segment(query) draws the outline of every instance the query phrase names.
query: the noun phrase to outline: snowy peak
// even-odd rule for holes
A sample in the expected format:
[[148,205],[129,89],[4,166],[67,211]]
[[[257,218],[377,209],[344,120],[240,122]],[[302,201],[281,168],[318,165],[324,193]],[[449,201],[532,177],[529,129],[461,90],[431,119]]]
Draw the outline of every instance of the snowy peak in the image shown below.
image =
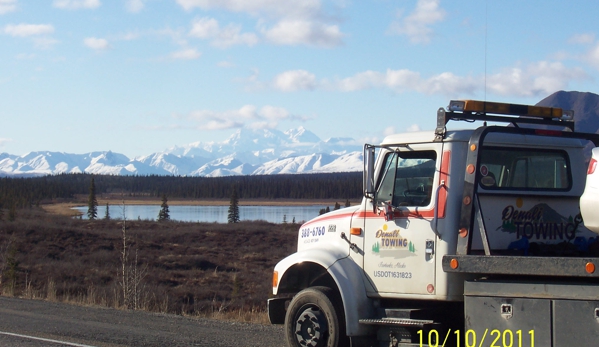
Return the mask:
[[0,153],[0,175],[44,175],[64,173],[84,173],[119,175],[171,175],[194,176],[219,176],[238,175],[357,171],[362,169],[361,158],[362,145],[357,143],[352,139],[334,138],[323,141],[314,133],[301,126],[284,132],[272,129],[255,129],[243,128],[238,130],[222,142],[195,142],[185,145],[174,146],[163,151],[130,159],[124,155],[110,151],[102,151],[83,154],[74,154],[44,151],[28,153],[22,156]]
[[276,130],[261,129],[257,130],[242,128],[237,131],[222,143],[224,147],[229,146],[236,149],[242,146],[246,146],[255,147],[256,145],[263,146],[268,146],[279,145],[284,142],[282,140],[283,136],[282,133]]
[[296,129],[291,129],[285,132],[284,133],[292,143],[317,143],[321,141],[319,137],[313,133],[307,130],[302,126]]
[[176,146],[172,147],[161,153],[165,153],[180,157],[186,156],[187,157],[210,158],[212,157],[213,142],[205,143],[196,142],[183,146]]
[[93,173],[97,171],[108,174],[120,174],[120,169],[128,164],[130,160],[125,156],[121,154],[110,152],[95,152],[77,155],[60,152],[38,151],[40,152],[31,152],[21,156],[5,155],[0,156],[0,173],[7,175],[44,175],[66,173],[75,173],[88,172]]
[[101,164],[105,165],[116,166],[124,164],[125,165],[129,163],[129,158],[122,154],[114,153],[111,150],[106,152],[94,153],[90,153],[91,161],[92,164]]

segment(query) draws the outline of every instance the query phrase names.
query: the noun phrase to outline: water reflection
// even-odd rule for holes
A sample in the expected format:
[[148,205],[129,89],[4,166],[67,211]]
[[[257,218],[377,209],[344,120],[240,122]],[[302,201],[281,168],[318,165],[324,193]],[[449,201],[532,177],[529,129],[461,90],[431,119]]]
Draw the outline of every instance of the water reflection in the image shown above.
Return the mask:
[[[319,215],[319,211],[327,206],[321,205],[311,205],[309,206],[239,206],[240,220],[263,220],[274,223],[281,223],[285,221],[289,223],[294,221],[298,223],[309,220]],[[175,205],[169,206],[170,216],[171,220],[177,221],[198,222],[208,222],[227,223],[228,211],[229,206],[204,206]],[[156,220],[160,209],[160,205],[125,205],[125,215],[127,220],[141,219],[142,220]],[[123,211],[122,205],[109,205],[109,211],[111,219],[122,219]],[[97,219],[103,219],[106,213],[106,206],[98,206],[97,213]],[[87,206],[80,206],[73,208],[83,214],[83,219],[87,219]],[[332,210],[333,206],[328,207]]]

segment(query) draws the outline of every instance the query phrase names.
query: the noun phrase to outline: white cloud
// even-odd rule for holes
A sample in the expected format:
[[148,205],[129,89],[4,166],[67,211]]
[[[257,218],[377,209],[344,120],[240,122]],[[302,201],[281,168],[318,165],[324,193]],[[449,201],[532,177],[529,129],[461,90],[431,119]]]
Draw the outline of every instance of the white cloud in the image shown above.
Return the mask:
[[188,41],[184,38],[185,34],[184,30],[180,29],[175,30],[168,27],[164,28],[166,29],[156,30],[150,31],[151,36],[152,35],[161,37],[162,36],[166,36],[170,38],[175,44],[182,46],[186,46]]
[[138,39],[141,35],[139,32],[135,31],[133,32],[129,32],[124,34],[119,37],[120,40],[129,41]]
[[17,7],[17,1],[15,0],[0,0],[0,15],[15,11]]
[[23,23],[15,25],[10,24],[5,26],[3,30],[4,33],[11,36],[16,37],[30,38],[36,47],[42,49],[49,48],[58,42],[60,42],[47,35],[54,33],[54,27],[49,24],[28,24]]
[[251,73],[248,77],[235,79],[240,83],[245,84],[245,90],[249,92],[255,92],[264,90],[269,88],[269,83],[264,82],[260,80],[260,70],[257,68],[250,68]]
[[14,57],[18,60],[30,60],[35,58],[35,54],[30,54],[22,53],[17,55]]
[[591,49],[583,58],[583,60],[587,61],[589,64],[599,70],[599,43],[592,47]]
[[242,45],[253,46],[259,41],[256,35],[252,33],[241,33],[241,26],[232,24],[226,26],[221,28],[217,20],[213,18],[204,17],[204,18],[195,19],[192,23],[192,27],[189,32],[189,36],[198,38],[211,40],[211,44],[217,47],[226,48],[235,45]]
[[310,17],[319,13],[321,9],[321,0],[287,0],[283,1],[279,0],[177,0],[178,4],[188,11],[197,8],[205,10],[216,9],[222,9],[233,12],[241,12],[256,16],[267,15],[274,16],[278,18],[283,17]]
[[218,22],[216,19],[204,17],[199,19],[194,20],[192,24],[192,28],[189,33],[189,35],[195,37],[203,39],[208,39],[214,37],[218,35],[220,31],[220,27]]
[[411,125],[407,128],[406,129],[407,132],[417,132],[421,131],[421,129],[419,125],[417,124],[413,124]]
[[273,83],[276,89],[286,92],[304,90],[312,90],[317,87],[317,83],[315,75],[307,71],[303,70],[290,70],[282,73],[276,76]]
[[55,7],[63,9],[68,9],[72,10],[77,9],[93,9],[98,8],[101,4],[100,0],[54,0],[53,5]]
[[213,119],[206,120],[196,127],[200,130],[222,130],[235,128],[239,128],[243,126],[243,123],[229,119],[227,119],[216,117],[211,118]]
[[223,68],[231,68],[235,67],[235,64],[232,62],[228,61],[224,60],[226,61],[221,61],[217,63],[217,66]]
[[34,43],[35,47],[39,48],[40,49],[46,49],[51,48],[51,47],[59,42],[58,40],[48,37],[33,37],[32,39]]
[[[386,136],[397,134],[398,132],[395,126],[388,126],[390,127],[386,127],[383,131],[383,135]],[[421,131],[420,125],[416,124],[412,124],[405,129],[406,132],[417,132]]]
[[372,136],[364,136],[356,140],[356,144],[378,144],[382,142],[382,140],[379,136],[375,135],[370,135]]
[[446,12],[439,7],[440,0],[418,0],[415,10],[404,18],[401,11],[398,14],[398,20],[392,23],[388,30],[389,34],[404,35],[408,37],[412,43],[429,43],[434,33],[433,29],[430,26],[443,20],[446,14]]
[[386,136],[388,136],[397,133],[396,128],[393,126],[387,126],[383,131],[383,135]]
[[256,129],[275,128],[278,124],[278,122],[287,119],[298,119],[302,120],[305,118],[292,115],[284,108],[267,105],[259,109],[254,105],[245,105],[238,109],[221,112],[206,110],[200,110],[189,113],[188,119],[198,122],[197,128],[201,130],[221,130],[235,128],[247,127]]
[[145,7],[144,0],[127,0],[126,3],[126,7],[127,11],[134,13],[138,13],[139,12]]
[[398,91],[402,91],[409,90],[416,88],[420,85],[422,81],[419,73],[409,70],[405,69],[395,70],[388,69],[385,74],[384,83],[385,85]]
[[220,130],[243,127],[244,123],[238,120],[243,116],[244,111],[243,107],[239,110],[235,110],[220,112],[205,110],[194,111],[189,115],[189,119],[196,121],[200,124],[196,127],[200,130]]
[[26,24],[22,23],[17,25],[7,25],[3,28],[5,33],[14,37],[26,37],[30,36],[50,34],[54,32],[54,26],[47,24]]
[[337,86],[334,88],[343,91],[354,91],[375,88],[380,87],[384,85],[385,76],[378,72],[369,70],[364,72],[361,72],[351,77],[345,78],[337,82]]
[[573,35],[573,36],[569,38],[568,43],[575,44],[591,44],[594,42],[595,38],[595,34],[591,33],[583,33],[585,34],[581,34]]
[[90,37],[84,39],[84,45],[94,50],[99,51],[106,50],[110,48],[110,46],[107,40],[100,38]]
[[492,75],[487,78],[487,90],[499,95],[514,96],[532,96],[547,95],[555,92],[559,90],[567,89],[568,84],[572,81],[577,80],[583,80],[589,78],[586,72],[580,68],[569,68],[565,66],[560,62],[553,62],[541,61],[522,67],[518,66],[511,68],[507,68],[499,73]]
[[266,121],[258,121],[247,125],[246,127],[250,129],[275,129],[278,124]]
[[473,93],[476,88],[476,81],[472,78],[467,78],[456,76],[450,73],[443,73],[431,77],[427,79],[423,79],[418,72],[405,69],[396,70],[388,69],[387,71],[381,72],[369,70],[332,82],[323,81],[319,82],[314,74],[304,70],[294,70],[283,72],[275,77],[273,84],[276,89],[287,92],[303,90],[313,90],[319,88],[324,88],[341,91],[348,92],[372,89],[377,88],[386,88],[391,89],[397,92],[416,91],[428,94],[438,94]]
[[192,60],[200,58],[200,57],[202,53],[197,51],[197,50],[192,48],[189,48],[174,52],[170,54],[170,58],[176,60]]
[[285,109],[280,107],[270,106],[268,105],[261,108],[260,114],[266,119],[273,122],[281,120],[286,119],[290,116],[289,112]]
[[[258,18],[258,26],[266,40],[276,45],[308,45],[320,47],[332,47],[340,45],[344,36],[337,24],[326,23],[325,18],[333,18],[323,13],[321,4],[321,0],[234,0],[177,0],[178,4],[188,11],[198,8],[203,10],[220,9],[233,12],[244,13]],[[228,34],[223,36],[234,38],[225,41],[224,46],[229,46],[238,42],[249,45],[255,44],[258,40],[256,34],[241,34],[239,25],[228,24],[227,28]],[[199,25],[196,29],[198,35],[213,39],[223,35],[223,30],[218,27],[217,22],[209,22],[209,18],[204,18],[193,23]],[[217,45],[224,39],[216,40]]]
[[268,41],[276,44],[289,45],[296,45],[301,44],[324,47],[332,47],[340,45],[344,36],[337,25],[326,24],[315,21],[307,20],[293,19],[291,20],[281,20],[276,25],[269,29],[262,29],[262,32]]
[[248,120],[256,119],[260,118],[257,112],[257,107],[253,105],[243,105],[237,112],[237,117],[240,118]]
[[479,89],[481,85],[478,79],[471,77],[464,77],[455,75],[450,72],[444,72],[419,82],[417,90],[420,92],[427,94],[438,94],[450,96],[466,95],[470,95],[476,92],[478,87]]
[[[483,92],[485,88],[484,81],[484,76],[460,76],[450,72],[444,72],[428,77],[424,77],[418,72],[406,69],[393,70],[389,69],[384,72],[369,70],[344,78],[329,81],[325,79],[318,80],[314,74],[305,70],[293,70],[284,72],[276,76],[273,81],[272,87],[280,91],[289,92],[305,90],[325,89],[337,91],[348,92],[375,89],[388,89],[398,93],[409,92],[416,92],[429,95],[442,95],[450,97],[461,97]],[[589,75],[581,68],[570,68],[559,62],[540,61],[523,66],[509,67],[487,77],[487,91],[497,95],[506,96],[525,97],[547,95],[559,90],[566,89],[572,81],[590,79]],[[588,61],[594,63],[599,69],[599,44],[588,55]],[[251,80],[249,82],[259,86],[259,82]]]
[[12,142],[12,139],[8,138],[0,138],[0,147],[1,147],[5,145],[9,142]]

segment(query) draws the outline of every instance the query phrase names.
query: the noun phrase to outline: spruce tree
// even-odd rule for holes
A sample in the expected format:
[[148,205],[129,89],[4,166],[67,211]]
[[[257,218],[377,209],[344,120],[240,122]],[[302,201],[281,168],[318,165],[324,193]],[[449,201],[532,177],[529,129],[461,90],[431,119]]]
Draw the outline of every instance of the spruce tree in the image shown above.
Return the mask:
[[92,175],[89,189],[88,206],[88,210],[87,215],[90,220],[95,220],[97,217],[97,209],[98,203],[96,197],[96,190],[94,177]]
[[239,202],[237,194],[237,187],[233,185],[233,191],[230,200],[230,205],[228,211],[228,223],[237,223],[240,221],[239,212],[239,208],[238,204]]
[[106,205],[106,209],[104,219],[106,220],[110,220],[109,204],[107,201]]
[[167,197],[163,193],[161,208],[158,215],[158,221],[166,221],[170,220],[170,215]]

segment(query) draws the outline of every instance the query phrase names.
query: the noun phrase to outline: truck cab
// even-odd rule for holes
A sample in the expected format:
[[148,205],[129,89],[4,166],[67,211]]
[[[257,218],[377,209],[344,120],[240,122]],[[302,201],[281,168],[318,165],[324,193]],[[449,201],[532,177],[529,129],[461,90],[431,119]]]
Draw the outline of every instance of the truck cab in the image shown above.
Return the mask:
[[[573,276],[582,285],[594,285],[595,275],[587,270],[596,262],[591,253],[596,235],[585,227],[580,215],[579,200],[584,191],[586,175],[584,148],[587,141],[599,142],[595,135],[575,132],[572,114],[561,109],[474,101],[455,101],[437,111],[437,128],[433,131],[388,136],[380,145],[364,145],[364,197],[360,205],[328,213],[305,223],[299,230],[297,252],[277,263],[273,275],[273,297],[267,302],[271,323],[284,324],[288,346],[333,346],[354,345],[386,346],[461,345],[467,332],[471,341],[485,332],[497,331],[501,338],[508,330],[513,337],[519,331],[509,324],[518,321],[522,325],[520,333],[537,329],[537,345],[558,346],[552,318],[521,315],[509,322],[500,312],[517,299],[521,308],[550,307],[571,288],[558,284]],[[446,130],[447,122],[455,120],[481,121],[486,123],[476,129]],[[556,285],[554,291],[522,296],[515,292],[541,285]],[[597,312],[593,319],[599,319],[599,294],[585,297],[585,303],[597,301]],[[492,337],[486,343],[478,337],[476,346],[493,345]],[[488,126],[486,122],[507,123],[512,126]],[[599,334],[599,326],[592,332]]]

